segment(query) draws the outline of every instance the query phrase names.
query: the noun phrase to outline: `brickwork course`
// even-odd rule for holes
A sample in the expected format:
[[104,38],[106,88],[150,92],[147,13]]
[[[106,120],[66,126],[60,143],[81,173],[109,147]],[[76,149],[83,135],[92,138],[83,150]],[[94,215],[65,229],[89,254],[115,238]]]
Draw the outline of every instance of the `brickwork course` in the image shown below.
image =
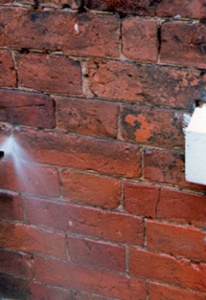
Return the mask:
[[185,180],[184,134],[185,118],[192,113],[196,101],[202,98],[206,90],[206,4],[204,0],[84,0],[0,0],[0,145],[9,134],[5,123],[18,124],[20,130],[14,133],[18,142],[35,163],[24,175],[25,181],[23,185],[11,159],[0,160],[0,298],[21,300],[206,300],[206,186],[190,183]]

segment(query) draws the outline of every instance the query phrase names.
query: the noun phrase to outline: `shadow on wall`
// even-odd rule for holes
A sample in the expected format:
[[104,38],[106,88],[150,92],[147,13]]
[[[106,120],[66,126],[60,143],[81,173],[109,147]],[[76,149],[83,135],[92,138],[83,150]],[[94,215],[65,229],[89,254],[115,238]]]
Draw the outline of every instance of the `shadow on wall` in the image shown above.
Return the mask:
[[[28,281],[18,278],[18,279],[13,277],[13,271],[23,275],[24,276],[28,272],[27,267],[29,262],[32,258],[32,256],[24,253],[13,251],[9,251],[1,246],[3,245],[4,245],[4,241],[10,238],[14,234],[15,226],[14,224],[9,224],[9,226],[5,226],[4,221],[0,221],[0,245],[1,243],[0,254],[0,299],[9,298],[7,299],[22,300],[29,300],[31,294],[28,290]],[[21,213],[18,208],[19,198],[16,193],[12,193],[0,192],[0,219],[1,215],[10,219],[15,216],[17,219],[21,217]],[[4,274],[4,272],[12,274],[12,276]]]
[[15,277],[3,274],[0,273],[0,296],[2,300],[2,296],[3,297],[15,300],[27,300],[31,299],[31,293],[27,290],[28,288],[28,283],[26,280],[14,278]]

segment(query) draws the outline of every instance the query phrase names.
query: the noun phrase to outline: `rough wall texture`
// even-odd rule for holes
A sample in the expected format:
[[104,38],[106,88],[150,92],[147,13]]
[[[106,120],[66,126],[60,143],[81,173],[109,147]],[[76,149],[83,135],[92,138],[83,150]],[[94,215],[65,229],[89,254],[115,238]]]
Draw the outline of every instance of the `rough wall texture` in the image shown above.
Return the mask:
[[206,206],[206,187],[185,182],[184,169],[184,115],[192,112],[195,101],[204,95],[206,88],[206,5],[204,0],[84,0],[36,0],[0,0],[0,120],[1,124],[0,141],[9,135],[2,122],[20,125],[21,130],[15,133],[17,141],[36,163],[30,168],[23,168],[24,183],[14,168],[14,164],[9,158],[0,162],[0,298],[9,298],[17,300],[101,300],[106,299],[121,300],[206,300]]

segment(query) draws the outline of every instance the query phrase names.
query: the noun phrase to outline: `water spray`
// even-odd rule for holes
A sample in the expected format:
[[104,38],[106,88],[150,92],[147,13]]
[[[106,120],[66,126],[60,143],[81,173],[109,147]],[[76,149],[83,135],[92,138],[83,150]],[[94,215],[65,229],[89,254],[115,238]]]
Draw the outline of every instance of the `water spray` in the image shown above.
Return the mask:
[[17,185],[20,187],[20,191],[26,192],[31,194],[35,194],[36,187],[38,191],[41,190],[41,194],[48,195],[52,193],[52,186],[48,185],[47,179],[45,182],[44,174],[41,173],[41,168],[30,155],[22,146],[18,139],[16,133],[21,130],[18,126],[5,123],[1,123],[0,127],[0,131],[4,131],[5,135],[4,141],[0,143],[0,160],[4,161],[7,163],[9,163],[15,173]]
[[9,157],[14,159],[15,160],[17,155],[16,151],[18,151],[17,148],[19,147],[14,136],[15,131],[20,131],[20,129],[18,126],[9,124],[7,123],[2,123],[1,125],[2,129],[7,135],[4,141],[0,146],[0,160],[4,158],[4,157],[7,158]]

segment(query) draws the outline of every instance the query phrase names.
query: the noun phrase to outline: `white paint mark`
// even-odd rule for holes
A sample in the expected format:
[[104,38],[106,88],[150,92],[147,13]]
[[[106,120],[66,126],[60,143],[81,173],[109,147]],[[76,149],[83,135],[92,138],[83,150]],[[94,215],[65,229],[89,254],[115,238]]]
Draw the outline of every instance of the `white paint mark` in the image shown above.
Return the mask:
[[182,15],[178,14],[174,16],[174,19],[180,19],[182,17],[180,16]]
[[79,33],[79,26],[76,22],[74,25],[74,29],[76,33]]
[[69,226],[73,226],[73,222],[71,221],[68,222]]

